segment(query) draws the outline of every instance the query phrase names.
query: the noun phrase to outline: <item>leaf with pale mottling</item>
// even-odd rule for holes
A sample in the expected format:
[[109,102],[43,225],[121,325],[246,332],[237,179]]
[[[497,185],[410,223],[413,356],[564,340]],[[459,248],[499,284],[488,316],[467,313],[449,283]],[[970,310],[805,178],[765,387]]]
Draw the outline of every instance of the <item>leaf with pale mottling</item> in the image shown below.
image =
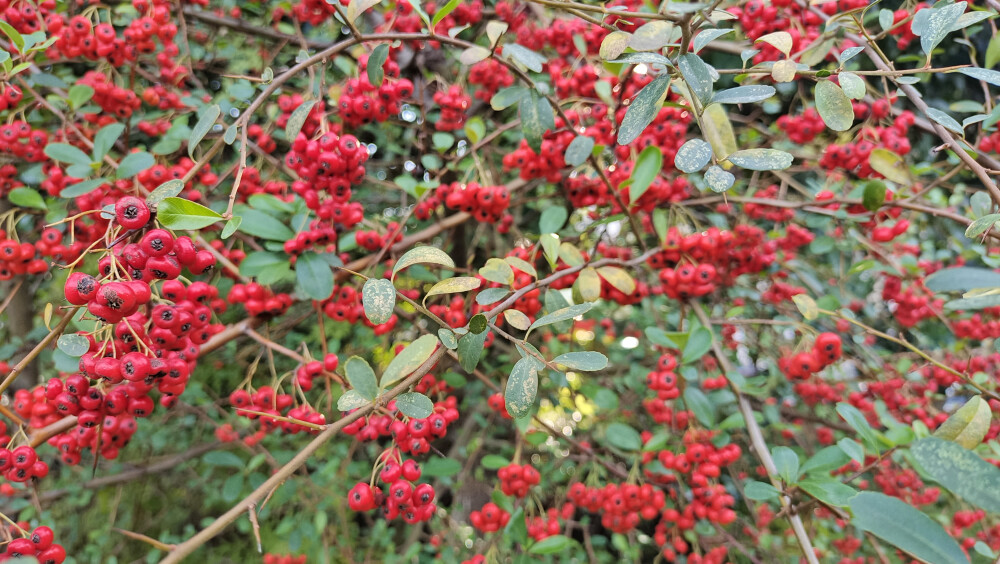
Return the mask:
[[382,278],[369,278],[362,287],[362,302],[365,314],[369,321],[377,326],[387,322],[392,316],[396,301],[396,293],[392,281]]

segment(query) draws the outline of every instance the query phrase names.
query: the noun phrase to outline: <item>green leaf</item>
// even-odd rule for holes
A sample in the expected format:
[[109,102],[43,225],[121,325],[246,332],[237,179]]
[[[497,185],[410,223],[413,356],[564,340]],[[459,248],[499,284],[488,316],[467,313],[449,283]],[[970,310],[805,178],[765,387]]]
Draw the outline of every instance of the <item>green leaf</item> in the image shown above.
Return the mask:
[[462,463],[457,460],[449,458],[432,458],[421,464],[422,470],[422,475],[426,477],[437,478],[454,476],[460,472],[462,468]]
[[255,209],[247,208],[239,212],[244,219],[239,227],[239,231],[246,233],[255,237],[259,237],[264,239],[283,242],[294,238],[295,234],[287,225],[270,215]]
[[874,450],[879,451],[879,442],[874,430],[861,412],[857,408],[850,404],[842,402],[837,404],[836,411]]
[[766,501],[772,499],[776,499],[780,497],[781,492],[771,484],[754,480],[750,480],[745,483],[743,487],[743,493],[746,498],[757,501]]
[[94,161],[97,162],[101,161],[114,145],[114,144],[124,131],[126,125],[118,123],[112,123],[100,129],[95,135],[92,156]]
[[58,349],[70,357],[79,358],[88,352],[90,345],[89,341],[85,336],[77,334],[64,334],[57,339],[57,345]]
[[[383,66],[387,58],[389,51],[389,45],[385,43],[378,44],[369,56],[366,69],[369,82],[376,87],[381,86],[384,80],[384,70]],[[448,5],[453,9],[458,4],[458,0],[452,0]],[[438,15],[448,7],[446,6],[443,10],[434,16],[437,21]]]
[[710,162],[713,154],[711,145],[702,139],[695,138],[687,141],[677,150],[674,161],[674,166],[683,173],[694,173],[701,169]]
[[618,422],[613,422],[606,427],[605,432],[605,437],[608,443],[616,448],[625,451],[639,451],[642,446],[642,441],[641,436],[638,431],[626,424]]
[[574,301],[583,302],[594,302],[600,298],[602,284],[599,276],[594,268],[588,266],[579,272],[577,279],[573,284],[572,289]]
[[16,206],[24,208],[47,209],[45,202],[41,194],[35,189],[25,186],[21,186],[10,191],[7,195],[9,201]]
[[677,65],[685,82],[690,89],[692,94],[700,101],[702,105],[707,105],[711,102],[714,82],[711,69],[699,56],[692,53],[689,53],[680,57]]
[[480,462],[483,467],[490,470],[496,470],[510,464],[509,459],[499,455],[493,454],[485,455]]
[[849,72],[842,72],[838,74],[840,85],[843,91],[849,98],[857,100],[863,99],[866,93],[866,88],[864,80],[856,74]]
[[500,111],[517,103],[529,96],[529,90],[522,86],[510,86],[512,87],[503,88],[497,91],[492,97],[490,103],[491,107],[496,111]]
[[334,278],[330,264],[316,253],[309,251],[299,256],[295,264],[296,278],[298,285],[310,299],[320,301],[329,298],[333,292]]
[[428,397],[421,393],[415,392],[409,392],[398,395],[395,399],[396,408],[409,418],[422,419],[429,417],[433,412],[434,408],[434,404]]
[[[1000,61],[1000,34],[995,34],[991,39],[986,50],[985,59],[985,68],[990,69],[996,66]],[[1000,75],[996,78],[1000,79]]]
[[368,362],[357,356],[352,356],[345,364],[345,371],[347,379],[352,388],[363,398],[374,401],[378,394],[378,387],[374,372]]
[[484,330],[480,333],[476,333],[470,332],[460,338],[458,345],[458,354],[460,364],[465,371],[469,373],[473,372],[478,364],[489,332]]
[[511,292],[506,288],[487,288],[478,293],[476,297],[476,303],[480,305],[490,305],[498,302],[504,299]]
[[1000,513],[1000,470],[973,452],[956,443],[935,437],[927,437],[914,442],[910,447],[911,452],[924,471],[949,491],[967,502],[991,513]]
[[161,184],[148,195],[145,202],[152,207],[156,207],[162,201],[167,198],[178,196],[183,190],[185,186],[183,181],[179,179],[171,179]]
[[188,141],[188,154],[191,159],[195,160],[194,152],[197,146],[211,130],[214,126],[221,113],[221,108],[217,103],[206,107],[200,112],[200,116],[197,122],[191,131]]
[[16,48],[18,53],[23,53],[25,44],[23,36],[12,26],[4,20],[0,20],[0,29],[10,40]]
[[561,354],[553,359],[552,363],[562,365],[571,370],[590,371],[597,371],[602,370],[608,366],[608,359],[604,354],[594,351],[581,351]]
[[130,178],[150,168],[155,165],[155,157],[150,153],[143,151],[129,153],[121,160],[115,174],[117,179],[125,179]]
[[176,230],[197,230],[212,224],[223,218],[221,215],[206,207],[191,201],[174,197],[162,199],[157,208],[157,219],[165,228]]
[[928,276],[924,282],[925,286],[933,292],[967,291],[972,289],[1000,287],[1000,273],[985,268],[969,267],[954,267],[940,270]]
[[712,332],[701,326],[691,333],[684,347],[681,360],[682,364],[687,364],[698,361],[711,350],[712,344]]
[[885,202],[887,189],[885,184],[877,180],[867,182],[863,190],[862,203],[865,209],[872,212],[877,211]]
[[86,180],[68,186],[61,191],[59,195],[64,198],[73,198],[87,194],[104,185],[107,184],[107,180],[99,178]]
[[232,145],[234,143],[238,133],[238,125],[234,124],[228,127],[224,133],[223,137],[223,141],[228,145]]
[[639,200],[662,170],[662,153],[659,147],[654,145],[650,145],[641,152],[637,160],[631,176],[632,183],[629,186],[629,193],[631,202],[633,203]]
[[569,216],[569,214],[565,207],[559,206],[550,206],[543,211],[540,218],[539,223],[540,234],[555,233],[559,231],[565,224]]
[[778,474],[786,484],[793,484],[797,482],[799,475],[799,461],[798,456],[792,449],[783,446],[779,446],[772,449],[772,456]]
[[744,169],[758,171],[783,170],[791,166],[793,159],[792,155],[784,151],[773,149],[767,149],[761,148],[736,151],[727,157],[728,161]]
[[514,256],[506,256],[503,260],[509,264],[513,268],[531,276],[537,279],[537,271],[531,264],[524,260]]
[[694,386],[687,386],[684,391],[683,396],[686,408],[692,411],[698,421],[709,428],[714,428],[716,423],[715,408],[712,402],[701,390]]
[[458,340],[454,332],[445,328],[440,328],[437,334],[443,345],[450,350],[456,350],[458,347]]
[[834,131],[847,131],[853,125],[854,115],[853,106],[849,98],[841,87],[829,80],[820,80],[817,84],[815,90],[815,101],[817,110],[826,125]]
[[391,279],[394,279],[398,272],[407,267],[417,264],[438,264],[450,268],[454,268],[455,264],[451,257],[436,247],[427,245],[416,247],[404,253],[394,265]]
[[92,160],[86,153],[72,145],[64,143],[50,143],[45,146],[43,151],[45,155],[59,162],[70,164],[77,164],[83,166],[90,167]]
[[455,293],[467,292],[479,288],[481,284],[480,279],[475,277],[453,277],[441,281],[434,285],[427,293],[424,298],[424,303],[429,298],[433,296]]
[[699,32],[694,38],[692,46],[692,52],[697,53],[699,52],[712,41],[734,31],[731,29],[706,29]]
[[522,129],[525,139],[530,147],[537,153],[541,152],[542,137],[546,131],[554,127],[554,118],[551,107],[546,99],[540,96],[536,90],[531,90],[528,96],[521,99],[519,103],[519,112]]
[[223,240],[227,239],[234,234],[239,227],[242,222],[242,216],[232,216],[227,222],[222,230],[221,237]]
[[861,492],[850,500],[849,507],[853,516],[852,523],[861,529],[869,532],[918,559],[936,564],[968,564],[968,560],[960,546],[938,523],[900,499],[876,492]]
[[589,311],[593,307],[594,303],[583,303],[560,309],[539,318],[532,324],[528,331],[533,330],[539,327],[572,319],[581,315]]
[[797,483],[799,488],[818,500],[828,505],[844,507],[849,505],[851,499],[859,492],[851,487],[837,480],[827,477],[816,477],[814,478],[807,478]]
[[503,56],[509,60],[517,63],[529,70],[536,73],[541,73],[546,62],[546,58],[531,50],[517,44],[503,44]]
[[613,287],[624,294],[628,295],[633,293],[636,288],[636,283],[629,273],[622,268],[610,266],[596,268],[598,274]]
[[528,554],[536,554],[540,555],[562,553],[569,549],[573,542],[571,539],[563,535],[554,535],[532,544],[528,550]]
[[883,148],[876,148],[869,154],[869,165],[877,172],[881,174],[887,179],[898,184],[910,184],[910,178],[908,170],[902,157],[895,153]]
[[739,104],[760,102],[768,99],[775,95],[776,91],[774,87],[767,85],[747,85],[733,88],[717,92],[712,96],[711,103],[730,104]]
[[362,288],[362,301],[365,315],[370,322],[376,325],[380,325],[387,322],[391,318],[396,302],[396,292],[392,281],[382,278],[368,278]]
[[470,320],[468,325],[471,332],[475,334],[480,334],[484,332],[487,328],[488,324],[488,320],[484,314],[480,313],[473,316]]
[[863,446],[858,442],[848,438],[843,438],[838,441],[837,446],[848,456],[859,464],[863,464],[865,460],[865,454]]
[[527,315],[520,311],[515,309],[508,309],[503,312],[504,317],[509,324],[513,327],[520,330],[527,330],[531,322]]
[[829,446],[820,450],[805,462],[800,469],[801,474],[809,474],[813,472],[820,474],[827,474],[831,471],[842,467],[850,461],[850,457],[839,446]]
[[510,285],[514,283],[514,274],[510,265],[502,259],[496,258],[489,258],[484,266],[479,269],[478,273],[488,281],[506,285]]
[[346,14],[348,21],[353,22],[361,15],[370,8],[379,4],[382,0],[350,0],[346,10]]
[[506,410],[511,417],[517,419],[527,416],[533,407],[537,396],[538,388],[538,372],[533,362],[527,358],[522,358],[516,362],[507,380],[504,394]]
[[240,457],[232,452],[218,450],[208,452],[202,459],[203,463],[213,466],[217,466],[241,469],[246,466],[246,462]]
[[704,179],[712,191],[717,193],[721,193],[726,191],[733,186],[735,180],[735,176],[717,165],[713,165],[704,173]]
[[933,120],[947,129],[960,135],[964,135],[964,129],[960,123],[948,114],[935,108],[928,107],[925,111],[926,115]]
[[935,47],[952,31],[954,26],[967,8],[967,2],[963,1],[948,5],[944,5],[929,9],[920,10],[911,23],[911,29],[913,33],[921,38],[921,48],[929,57]]
[[423,335],[406,347],[392,360],[383,373],[380,382],[380,387],[384,389],[408,376],[412,373],[431,357],[439,342],[435,335]]
[[289,143],[294,142],[305,123],[310,112],[317,102],[317,100],[309,100],[304,102],[292,112],[287,121],[285,129],[285,136]]
[[964,405],[953,413],[934,433],[935,437],[954,442],[967,449],[973,449],[981,443],[988,432],[992,422],[992,413],[989,404],[980,396],[973,396]]
[[670,76],[666,74],[661,74],[639,91],[627,108],[625,115],[618,130],[617,141],[618,145],[627,145],[636,140],[657,115],[670,85]]
[[372,402],[362,396],[355,390],[347,390],[338,400],[337,406],[340,411],[346,412],[366,406],[371,405]]
[[564,155],[564,159],[567,165],[574,167],[578,166],[586,162],[591,155],[595,144],[594,139],[588,136],[578,135],[573,140],[567,148]]
[[971,238],[977,237],[989,231],[1000,219],[1000,214],[989,214],[974,221],[970,224],[965,232],[965,236]]

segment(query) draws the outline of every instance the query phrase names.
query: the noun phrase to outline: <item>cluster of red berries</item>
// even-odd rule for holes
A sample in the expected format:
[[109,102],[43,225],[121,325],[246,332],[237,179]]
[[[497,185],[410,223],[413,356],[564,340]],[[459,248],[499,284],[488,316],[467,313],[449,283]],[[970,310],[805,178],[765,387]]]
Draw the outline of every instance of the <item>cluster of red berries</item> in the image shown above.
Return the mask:
[[329,353],[324,356],[322,361],[316,360],[308,362],[300,366],[296,371],[296,384],[304,391],[311,391],[315,378],[321,375],[325,372],[330,374],[334,373],[339,364],[339,357],[335,354]]
[[434,94],[433,101],[441,107],[441,112],[438,121],[434,124],[437,131],[452,131],[462,129],[465,123],[466,117],[465,112],[469,107],[471,102],[471,98],[463,92],[460,86],[453,85],[445,91],[439,91]]
[[111,460],[117,457],[120,449],[126,446],[137,428],[135,417],[148,417],[156,406],[147,393],[153,385],[145,386],[144,382],[117,386],[105,393],[96,386],[91,386],[87,376],[77,373],[67,377],[65,381],[53,377],[44,387],[40,386],[16,400],[15,410],[25,418],[30,414],[32,426],[40,426],[39,422],[53,422],[67,415],[77,415],[77,427],[74,432],[58,435],[48,440],[49,444],[59,450],[62,462],[68,465],[76,465],[81,461],[83,448],[100,449],[101,457]]
[[101,107],[104,112],[125,119],[131,117],[132,113],[141,107],[141,100],[133,90],[120,87],[116,85],[100,71],[89,71],[82,78],[78,80],[77,84],[91,87],[94,91],[92,102]]
[[398,317],[394,312],[385,323],[378,325],[372,324],[364,314],[364,308],[361,302],[362,294],[356,288],[346,285],[334,286],[331,297],[322,303],[322,307],[324,314],[335,321],[339,321],[354,324],[361,322],[373,329],[375,335],[383,335],[392,330],[398,322]]
[[978,146],[980,150],[987,153],[1000,151],[1000,131],[997,131],[987,134],[980,138]]
[[[0,562],[9,561],[17,561],[21,558],[32,558],[40,564],[61,564],[65,561],[67,554],[63,546],[54,542],[54,533],[51,528],[44,526],[39,526],[26,535],[12,540],[3,547],[3,551],[0,555]],[[24,535],[27,531],[19,526],[12,527],[11,533],[15,535]]]
[[[519,169],[519,177],[525,181],[543,177],[547,182],[558,183],[562,178],[562,169],[566,167],[564,154],[566,149],[575,137],[573,131],[551,131],[544,134],[539,153],[535,153],[524,139],[517,148],[503,156],[502,161],[505,170]],[[562,121],[557,117],[557,129]]]
[[511,87],[515,79],[506,66],[491,57],[472,66],[469,70],[468,80],[470,84],[480,86],[474,93],[474,97],[485,102],[489,102],[495,93],[502,88]]
[[[362,441],[373,441],[383,437],[391,437],[401,452],[413,455],[425,454],[430,451],[430,440],[446,436],[448,427],[458,419],[457,399],[453,396],[448,396],[445,400],[434,403],[434,412],[426,418],[411,418],[407,421],[402,420],[403,414],[397,411],[391,415],[375,415],[357,420],[344,428],[344,432]],[[390,402],[388,407],[390,411],[396,411],[395,402]]]
[[553,508],[549,508],[544,515],[526,518],[526,523],[529,536],[537,542],[549,537],[559,534],[562,529],[562,524],[559,519],[566,520],[571,519],[575,511],[575,506],[571,503],[564,503],[561,509]]
[[246,417],[251,420],[260,420],[263,431],[267,432],[279,429],[285,433],[294,434],[301,432],[305,432],[314,434],[318,432],[315,428],[304,426],[288,420],[277,420],[272,417],[277,416],[318,425],[322,425],[326,423],[324,416],[307,406],[294,406],[295,400],[291,394],[279,393],[270,386],[263,386],[252,394],[246,390],[241,389],[233,391],[230,395],[229,401],[236,409],[237,415]]
[[487,533],[495,532],[507,526],[510,519],[510,513],[504,510],[492,502],[488,502],[480,509],[476,511],[472,511],[469,516],[471,524],[480,532]]
[[367,71],[368,55],[359,58],[359,78],[351,78],[346,81],[337,103],[338,115],[346,126],[353,128],[369,123],[386,121],[391,117],[399,114],[401,101],[413,96],[413,83],[407,79],[399,79],[399,65],[389,58],[383,64],[385,80],[377,87],[369,82]]
[[909,153],[911,147],[907,134],[915,122],[914,113],[904,110],[894,120],[893,125],[886,127],[866,127],[861,130],[856,141],[842,145],[838,144],[830,144],[819,162],[820,166],[829,171],[840,168],[848,171],[860,178],[876,177],[877,173],[870,167],[869,158],[875,148],[883,148],[901,156]]
[[317,247],[318,252],[326,252],[334,250],[328,247],[337,242],[337,233],[332,227],[315,224],[308,230],[298,232],[293,239],[290,239],[284,243],[284,251],[292,256],[297,256],[310,249]]
[[309,139],[301,132],[293,143],[291,150],[285,155],[285,163],[299,176],[299,180],[292,183],[292,190],[305,200],[307,207],[316,212],[319,219],[349,228],[363,220],[363,208],[359,202],[350,202],[353,186],[360,184],[366,178],[364,164],[369,157],[368,148],[351,135],[340,135],[330,132],[322,135],[317,139]]
[[826,126],[818,112],[815,108],[809,107],[802,114],[796,115],[782,115],[777,120],[778,127],[787,134],[790,140],[798,144],[805,144],[814,140],[816,136],[825,131]]
[[904,327],[913,327],[923,320],[935,317],[943,308],[944,300],[934,297],[933,293],[926,289],[920,280],[916,280],[905,286],[902,279],[896,276],[885,275],[882,293],[882,297],[888,304],[897,322]]
[[[776,222],[781,222],[791,220],[795,215],[795,210],[791,208],[784,208],[751,202],[747,202],[744,206],[744,212],[750,217],[756,219],[764,219]],[[779,187],[776,185],[771,185],[753,194],[753,198],[768,199],[777,199],[779,194]]]
[[665,268],[659,272],[659,278],[662,284],[663,293],[672,299],[683,300],[706,295],[714,291],[716,287],[717,272],[714,266],[710,264],[686,264],[671,268]]
[[570,487],[567,493],[568,500],[580,509],[601,515],[601,523],[605,528],[618,533],[626,533],[636,528],[642,519],[650,520],[657,518],[667,502],[664,492],[648,484],[640,485],[628,483],[620,484],[610,483],[602,487],[591,488],[578,481]]
[[811,350],[798,353],[793,356],[784,356],[779,359],[778,366],[789,380],[804,380],[840,359],[842,352],[842,344],[841,337],[835,333],[825,332],[817,336]]
[[[9,279],[22,274],[37,275],[48,271],[49,264],[43,259],[36,257],[36,249],[44,256],[55,258],[64,258],[70,254],[67,248],[61,245],[62,234],[58,230],[51,229],[43,233],[42,239],[35,244],[7,239],[5,230],[0,230],[0,281]],[[50,245],[47,241],[56,241],[55,245]]]
[[523,498],[526,496],[530,488],[539,484],[541,476],[539,472],[529,464],[521,465],[512,463],[499,469],[498,474],[501,490],[505,495]]
[[[18,120],[0,127],[0,153],[12,156],[30,162],[39,162],[48,159],[44,153],[44,148],[50,141],[48,133],[39,129],[34,129],[23,120]],[[0,95],[0,111],[3,111],[3,105],[15,99],[20,100],[20,91],[15,89],[16,87],[8,85]],[[14,182],[16,175],[9,171],[15,166],[8,164],[3,166],[2,176],[5,184]],[[16,187],[11,184],[10,188]],[[5,190],[0,190],[1,194]]]
[[266,553],[263,558],[263,564],[306,564],[307,560],[306,555],[281,555],[269,553]]
[[680,393],[678,386],[678,376],[675,371],[677,364],[676,356],[666,353],[660,356],[657,363],[657,369],[648,373],[646,379],[647,387],[656,392],[657,396],[660,400],[671,400],[679,397]]
[[0,85],[0,111],[4,111],[10,108],[16,108],[23,98],[23,94],[20,88],[15,85],[9,84]]
[[34,448],[28,445],[22,445],[11,450],[4,448],[0,449],[0,473],[8,480],[14,482],[25,482],[32,479],[41,479],[48,475],[49,467],[47,463],[39,459],[37,453]]
[[[506,186],[483,186],[475,182],[465,183],[455,182],[438,186],[433,197],[424,200],[415,212],[418,218],[426,219],[430,215],[429,211],[443,203],[448,209],[462,211],[472,214],[476,221],[494,223],[502,219],[506,219],[505,215],[510,203],[510,194]],[[423,210],[418,209],[423,206]]]
[[[913,31],[912,26],[914,22],[912,18],[919,11],[930,6],[925,2],[921,2],[911,7],[898,9],[893,14],[893,22],[889,30],[889,34],[897,37],[896,42],[898,49],[905,51],[918,36]],[[903,21],[909,19],[911,20],[907,23],[900,25]]]
[[683,258],[698,264],[710,264],[715,267],[718,283],[729,285],[740,275],[762,272],[776,260],[777,243],[767,237],[766,233],[757,226],[741,224],[736,226],[731,230],[722,230],[712,227],[702,232],[683,235],[674,226],[668,230],[663,246],[663,250],[649,258],[648,263],[652,268],[659,270],[679,263]]
[[226,297],[229,302],[235,304],[243,304],[248,314],[255,317],[264,317],[273,318],[284,314],[294,302],[293,298],[288,293],[274,293],[271,289],[256,282],[251,282],[246,284],[234,284]]
[[401,517],[408,525],[428,521],[436,510],[434,486],[426,483],[415,485],[421,474],[419,466],[412,459],[400,464],[393,460],[388,460],[379,475],[382,482],[388,486],[388,490],[385,494],[380,487],[374,487],[364,482],[357,483],[348,493],[348,504],[352,510],[362,512],[381,508],[385,519],[392,520]]
[[[384,247],[387,243],[392,244],[402,241],[403,237],[403,232],[398,222],[390,222],[386,227],[385,235],[374,230],[357,230],[355,233],[355,240],[360,247],[373,252],[378,251]],[[391,235],[393,240],[388,241]]]

